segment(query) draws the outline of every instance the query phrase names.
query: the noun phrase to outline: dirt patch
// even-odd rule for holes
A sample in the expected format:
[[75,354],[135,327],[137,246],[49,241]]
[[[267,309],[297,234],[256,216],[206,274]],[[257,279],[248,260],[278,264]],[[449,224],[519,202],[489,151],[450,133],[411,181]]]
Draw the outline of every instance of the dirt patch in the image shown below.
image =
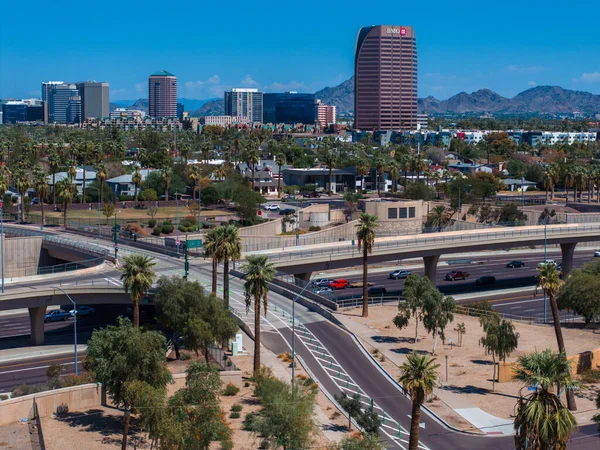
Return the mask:
[[18,450],[31,449],[32,447],[29,426],[26,424],[19,423],[15,424],[0,427],[0,449],[5,450]]

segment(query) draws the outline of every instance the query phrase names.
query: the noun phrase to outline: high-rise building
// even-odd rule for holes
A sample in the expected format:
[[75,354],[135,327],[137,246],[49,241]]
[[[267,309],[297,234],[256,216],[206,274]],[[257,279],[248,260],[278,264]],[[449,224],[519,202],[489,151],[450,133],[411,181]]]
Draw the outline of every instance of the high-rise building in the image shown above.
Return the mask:
[[82,107],[82,120],[90,118],[101,118],[108,117],[110,112],[109,103],[109,84],[105,82],[86,81],[88,82],[81,82],[76,84],[81,98]]
[[72,124],[81,123],[81,98],[76,85],[63,83],[54,85],[50,88],[47,94],[48,102],[48,112],[47,123]]
[[48,109],[49,105],[49,94],[52,88],[58,85],[64,84],[64,81],[49,81],[47,82],[42,82],[41,91],[42,100],[44,103],[44,119],[43,119],[45,123],[49,123],[49,113]]
[[293,91],[282,93],[265,93],[263,96],[263,123],[284,124],[314,124],[315,120],[315,94],[298,93]]
[[224,103],[225,115],[238,117],[241,116],[247,117],[250,123],[263,123],[263,93],[254,88],[233,88],[232,90],[224,93]]
[[27,106],[24,102],[20,101],[7,101],[2,103],[3,123],[6,124],[15,124],[18,122],[23,122],[27,121]]
[[177,111],[177,118],[180,120],[184,119],[183,118],[184,108],[185,110],[184,104],[178,102],[176,105]]
[[164,118],[177,117],[177,80],[176,76],[164,70],[152,74],[149,78],[149,115],[153,118]]
[[355,57],[355,128],[362,130],[400,130],[417,129],[417,50],[415,33],[411,26],[372,26],[361,28],[358,34]]
[[329,125],[336,124],[336,106],[322,104],[318,99],[317,104],[317,117],[318,123],[320,127],[325,127]]

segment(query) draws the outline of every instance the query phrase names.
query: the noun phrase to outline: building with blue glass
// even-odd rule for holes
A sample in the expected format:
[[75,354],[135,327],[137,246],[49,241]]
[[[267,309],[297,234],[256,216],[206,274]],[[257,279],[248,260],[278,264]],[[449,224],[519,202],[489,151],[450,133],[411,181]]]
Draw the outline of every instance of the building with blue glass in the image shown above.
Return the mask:
[[264,123],[282,124],[313,124],[316,120],[316,116],[315,95],[291,91],[283,93],[265,93],[263,97],[263,119]]
[[9,101],[2,103],[3,123],[6,124],[15,124],[19,122],[23,122],[27,121],[27,106],[24,102],[16,101]]
[[82,118],[82,106],[81,97],[76,84],[64,84],[52,85],[47,94],[48,98],[48,123],[71,124],[80,123]]

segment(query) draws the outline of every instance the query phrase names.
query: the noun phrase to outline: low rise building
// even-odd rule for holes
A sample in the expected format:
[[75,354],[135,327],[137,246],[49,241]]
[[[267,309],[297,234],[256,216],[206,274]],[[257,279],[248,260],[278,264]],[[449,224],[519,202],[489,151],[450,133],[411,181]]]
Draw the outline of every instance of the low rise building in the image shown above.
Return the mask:
[[222,115],[218,116],[203,116],[199,118],[199,125],[207,125],[227,127],[234,124],[246,124],[250,123],[247,116],[239,116]]
[[425,208],[423,200],[414,201],[378,199],[359,200],[359,209],[378,218],[379,225],[377,231],[377,236],[386,236],[408,234],[416,234],[422,232],[423,222],[425,215]]

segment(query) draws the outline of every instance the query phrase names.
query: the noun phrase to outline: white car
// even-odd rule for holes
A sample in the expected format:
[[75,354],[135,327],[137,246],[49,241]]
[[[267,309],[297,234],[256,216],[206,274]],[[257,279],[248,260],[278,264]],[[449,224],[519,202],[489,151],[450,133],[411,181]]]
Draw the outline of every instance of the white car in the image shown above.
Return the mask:
[[600,257],[600,250],[598,250],[594,252],[594,257]]
[[389,274],[389,279],[397,279],[395,280],[407,278],[411,273],[410,271],[406,270],[399,269],[394,271]]
[[264,209],[268,211],[277,211],[280,209],[280,205],[278,204],[269,204],[265,206]]
[[95,309],[92,307],[84,305],[77,307],[77,310],[74,309],[69,312],[73,316],[76,314],[81,316],[95,313]]
[[333,291],[333,289],[329,287],[320,287],[314,291],[315,293],[320,295],[323,294],[332,293]]

